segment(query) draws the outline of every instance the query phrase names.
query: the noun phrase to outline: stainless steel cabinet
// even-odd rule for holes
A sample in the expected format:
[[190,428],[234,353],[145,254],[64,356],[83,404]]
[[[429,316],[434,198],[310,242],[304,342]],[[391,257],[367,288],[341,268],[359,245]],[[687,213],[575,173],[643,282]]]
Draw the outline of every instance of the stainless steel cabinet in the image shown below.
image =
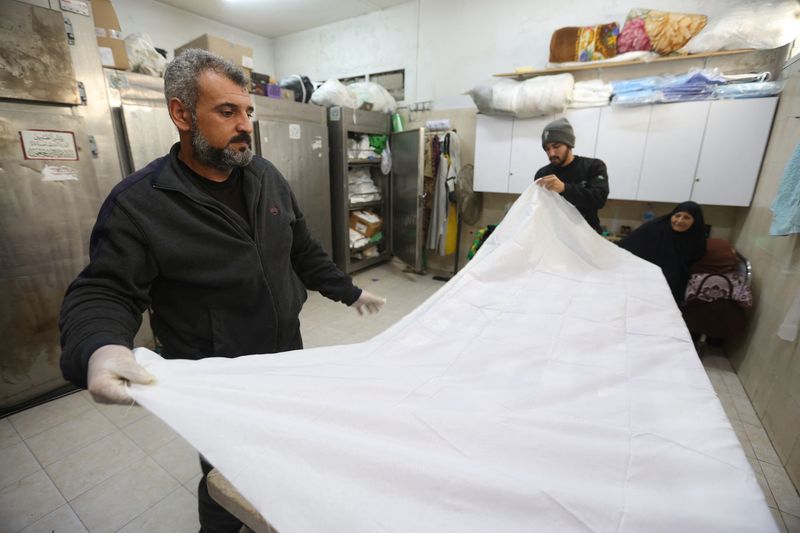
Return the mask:
[[396,133],[391,136],[392,165],[391,182],[391,241],[393,254],[417,272],[422,271],[422,253],[425,237],[422,231],[422,218],[425,199],[423,195],[424,147],[425,139],[424,130],[422,128],[404,132]]
[[320,242],[329,255],[333,249],[331,227],[331,208],[328,133],[325,107],[259,96],[254,96],[257,142],[253,142],[259,154],[273,163],[288,181],[304,215],[311,235]]
[[165,99],[163,78],[129,72],[123,72],[111,69],[104,69],[112,115],[117,132],[118,146],[123,173],[126,176],[144,167],[152,161],[168,153],[172,145],[179,140],[178,131],[170,117]]
[[[0,1],[0,61],[9,67],[0,76],[0,228],[0,333],[6,342],[0,364],[0,413],[10,412],[41,397],[65,390],[58,362],[60,354],[58,316],[65,289],[87,262],[89,234],[103,198],[120,179],[121,175],[92,17],[19,2]],[[64,19],[69,20],[74,32],[74,43],[68,43]]]
[[[424,238],[421,227],[424,134],[422,129],[394,134],[389,137],[392,165],[390,175],[382,174],[379,160],[367,160],[348,156],[348,139],[358,135],[390,135],[390,120],[388,115],[382,113],[338,107],[328,109],[328,124],[331,147],[331,196],[333,224],[333,257],[339,268],[348,274],[390,259],[394,254],[415,270],[421,270],[421,252]],[[360,249],[351,249],[349,235],[350,212],[367,208],[383,218],[382,238],[377,244],[377,256],[359,257]],[[355,169],[367,169],[380,192],[380,200],[354,204],[350,200],[349,173]]]

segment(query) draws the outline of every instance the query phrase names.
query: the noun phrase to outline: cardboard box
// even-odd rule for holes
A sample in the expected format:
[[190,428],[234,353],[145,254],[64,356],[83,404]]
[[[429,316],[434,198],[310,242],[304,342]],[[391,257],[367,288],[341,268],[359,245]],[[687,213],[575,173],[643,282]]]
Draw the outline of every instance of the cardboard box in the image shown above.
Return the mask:
[[123,70],[128,70],[130,66],[127,54],[124,40],[108,37],[99,37],[98,35],[97,40],[102,65],[108,67]]
[[205,34],[175,49],[173,54],[177,57],[184,49],[195,48],[206,50],[228,59],[238,66],[242,68],[249,77],[252,71],[253,65],[253,49],[245,46],[232,43],[224,39],[209,34]]
[[129,62],[118,18],[110,0],[93,0],[91,4],[92,12],[100,55],[103,66],[124,70],[129,69]]
[[366,237],[371,237],[376,233],[382,229],[382,218],[374,212],[361,210],[363,211],[354,211],[350,213],[350,228],[360,233]]

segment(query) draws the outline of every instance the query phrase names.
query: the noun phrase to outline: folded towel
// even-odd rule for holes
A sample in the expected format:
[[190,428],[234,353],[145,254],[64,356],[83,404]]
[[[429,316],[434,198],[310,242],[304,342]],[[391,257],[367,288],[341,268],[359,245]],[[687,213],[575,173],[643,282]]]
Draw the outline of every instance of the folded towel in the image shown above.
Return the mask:
[[770,235],[787,235],[793,233],[800,233],[800,145],[798,143],[791,158],[787,164],[782,177],[778,192],[772,204],[773,220],[769,231]]

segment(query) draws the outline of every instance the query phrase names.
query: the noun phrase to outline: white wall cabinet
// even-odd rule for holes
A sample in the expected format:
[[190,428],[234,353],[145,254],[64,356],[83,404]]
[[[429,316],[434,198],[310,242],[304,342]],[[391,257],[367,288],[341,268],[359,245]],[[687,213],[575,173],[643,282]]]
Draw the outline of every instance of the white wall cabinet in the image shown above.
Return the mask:
[[777,104],[777,97],[736,100],[720,100],[711,103],[691,199],[700,204],[748,206],[751,202]]
[[600,107],[600,121],[603,130],[598,136],[595,157],[604,161],[613,179],[613,184],[610,188],[609,199],[636,200],[644,155],[652,106],[637,106],[633,107],[617,106]]
[[509,169],[513,122],[513,118],[478,115],[477,119],[474,185],[474,190],[489,192],[509,192]]
[[[576,155],[601,158],[608,167],[611,199],[669,202],[679,202],[691,199],[703,205],[746,206],[750,204],[769,135],[778,97],[690,102],[631,107],[611,106],[567,111],[563,116],[567,116],[576,131]],[[541,146],[541,130],[555,116],[547,116],[530,119],[512,119],[478,115],[477,124],[475,168],[475,190],[494,192],[521,193],[531,182],[536,171],[548,163]]]
[[522,120],[514,120],[511,145],[510,160],[510,171],[508,192],[515,193],[522,193],[532,182],[538,169],[548,164],[548,159],[542,147],[542,129],[554,119],[552,115]]
[[557,114],[556,118],[566,117],[573,127],[576,138],[574,153],[578,155],[589,157],[595,157],[601,111],[600,107],[577,109],[569,109],[562,113]]
[[[646,143],[636,199],[643,201],[682,202],[690,197],[710,101],[701,101],[652,106],[652,111],[646,138]],[[609,186],[614,187],[613,176],[615,171],[609,167]]]
[[527,119],[519,119],[482,115],[477,116],[474,190],[489,192],[521,193],[530,185],[537,170],[549,163],[541,144],[542,129],[551,121],[565,115],[572,125],[576,135],[576,144],[575,153],[589,157],[594,157],[600,117],[600,108],[573,109],[557,115],[548,115]]

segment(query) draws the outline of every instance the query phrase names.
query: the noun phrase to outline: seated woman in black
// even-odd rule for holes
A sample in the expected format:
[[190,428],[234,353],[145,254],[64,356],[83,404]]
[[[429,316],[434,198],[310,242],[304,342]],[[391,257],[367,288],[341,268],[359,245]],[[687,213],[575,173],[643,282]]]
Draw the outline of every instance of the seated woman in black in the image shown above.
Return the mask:
[[689,278],[691,265],[702,258],[706,252],[706,240],[703,214],[699,205],[688,200],[676,206],[670,214],[661,216],[642,225],[619,242],[620,246],[641,258],[661,267],[675,300],[679,305],[683,303],[684,295]]

